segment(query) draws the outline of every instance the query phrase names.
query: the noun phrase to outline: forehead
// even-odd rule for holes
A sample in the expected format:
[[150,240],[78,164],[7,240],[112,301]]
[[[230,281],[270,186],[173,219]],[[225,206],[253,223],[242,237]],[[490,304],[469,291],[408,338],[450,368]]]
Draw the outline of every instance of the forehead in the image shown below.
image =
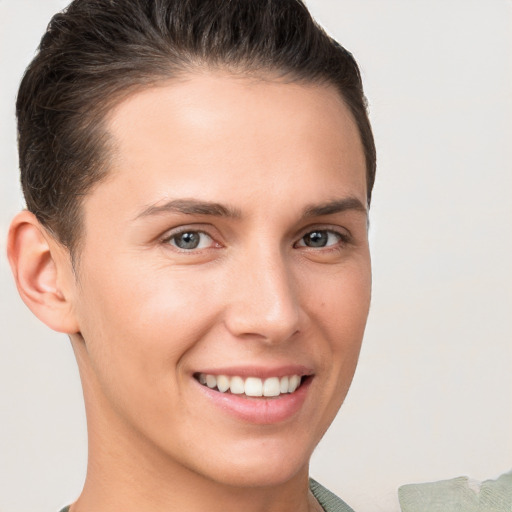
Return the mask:
[[248,189],[254,193],[275,194],[276,198],[322,188],[328,196],[334,180],[343,188],[337,195],[354,195],[366,203],[365,159],[357,127],[338,91],[332,86],[259,79],[216,73],[205,73],[188,76],[136,92],[118,104],[107,117],[107,129],[112,137],[114,148],[113,164],[108,178],[92,195],[109,195],[111,208],[124,204],[128,191],[134,208],[154,203],[161,197],[192,197],[219,202],[240,199]]

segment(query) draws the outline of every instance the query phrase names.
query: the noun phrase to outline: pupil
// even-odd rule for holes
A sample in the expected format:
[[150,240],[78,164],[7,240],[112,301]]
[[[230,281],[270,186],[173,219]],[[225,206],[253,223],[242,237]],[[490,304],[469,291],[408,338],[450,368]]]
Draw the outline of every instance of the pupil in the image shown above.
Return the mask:
[[178,247],[182,249],[196,249],[199,244],[200,238],[198,233],[190,232],[180,234],[176,239],[175,242]]
[[327,244],[328,236],[326,232],[319,231],[317,232],[313,232],[306,235],[305,240],[306,245],[313,247],[323,247]]

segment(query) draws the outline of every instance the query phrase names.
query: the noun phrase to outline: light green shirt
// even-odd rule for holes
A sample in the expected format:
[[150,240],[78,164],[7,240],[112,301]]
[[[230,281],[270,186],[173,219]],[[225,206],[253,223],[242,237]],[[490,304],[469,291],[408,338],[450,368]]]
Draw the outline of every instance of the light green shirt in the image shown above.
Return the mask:
[[[487,480],[481,483],[475,483],[465,476],[443,481],[404,485],[398,490],[401,512],[512,512],[512,472],[508,472],[495,480]],[[346,503],[314,480],[310,479],[310,488],[313,494],[325,512],[355,512]],[[69,506],[60,511],[69,512]]]
[[399,488],[399,498],[402,512],[512,512],[512,472],[508,472],[495,480],[487,480],[481,483],[473,481],[465,476],[443,481],[404,485]]
[[[328,490],[312,479],[310,479],[310,488],[313,494],[322,507],[325,512],[355,512],[346,503]],[[69,512],[69,506],[61,510],[61,512]]]

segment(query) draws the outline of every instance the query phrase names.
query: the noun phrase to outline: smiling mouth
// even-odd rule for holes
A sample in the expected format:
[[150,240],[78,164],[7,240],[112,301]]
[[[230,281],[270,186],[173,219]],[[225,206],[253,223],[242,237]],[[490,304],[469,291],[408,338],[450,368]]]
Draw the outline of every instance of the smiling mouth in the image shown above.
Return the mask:
[[239,395],[244,395],[250,397],[278,397],[284,394],[291,394],[301,387],[305,380],[309,376],[292,375],[281,377],[271,377],[264,379],[256,377],[250,377],[244,378],[237,376],[215,375],[202,373],[198,373],[193,376],[198,382],[204,386],[221,393],[229,393]]

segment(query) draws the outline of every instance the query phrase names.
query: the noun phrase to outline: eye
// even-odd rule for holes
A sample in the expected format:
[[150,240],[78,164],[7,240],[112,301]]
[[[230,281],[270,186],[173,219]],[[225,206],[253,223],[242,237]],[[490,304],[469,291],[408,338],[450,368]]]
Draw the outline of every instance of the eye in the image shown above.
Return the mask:
[[329,230],[315,230],[306,234],[297,242],[296,246],[302,247],[317,248],[322,248],[334,246],[338,244],[339,242],[344,240],[344,237],[339,233]]
[[188,251],[198,249],[204,249],[212,246],[214,243],[213,239],[207,234],[201,231],[191,231],[184,231],[172,235],[165,240],[165,242],[181,250]]

